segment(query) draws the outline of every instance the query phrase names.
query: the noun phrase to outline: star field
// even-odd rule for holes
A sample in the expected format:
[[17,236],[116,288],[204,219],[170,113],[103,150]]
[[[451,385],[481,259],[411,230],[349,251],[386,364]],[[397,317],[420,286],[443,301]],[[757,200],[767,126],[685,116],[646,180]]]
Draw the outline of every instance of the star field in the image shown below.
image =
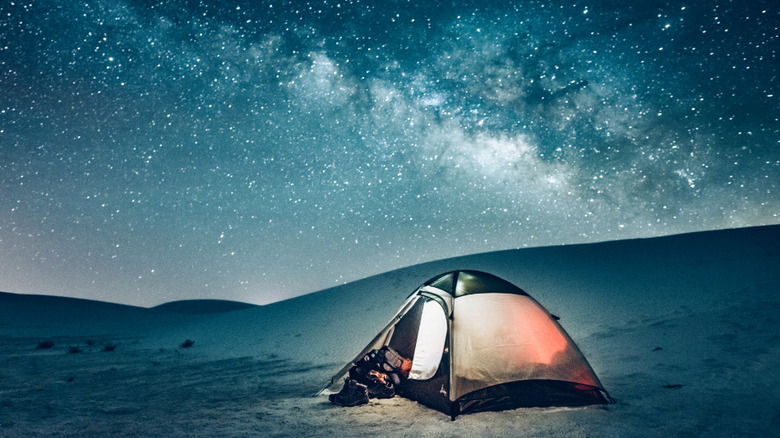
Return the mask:
[[147,1],[113,0],[86,2],[10,1],[0,7],[0,291],[74,296],[147,306],[178,299],[215,298],[267,303],[420,262],[499,249],[644,237],[700,230],[780,223],[780,111],[777,98],[780,10],[770,1],[732,2],[519,2],[235,1]]

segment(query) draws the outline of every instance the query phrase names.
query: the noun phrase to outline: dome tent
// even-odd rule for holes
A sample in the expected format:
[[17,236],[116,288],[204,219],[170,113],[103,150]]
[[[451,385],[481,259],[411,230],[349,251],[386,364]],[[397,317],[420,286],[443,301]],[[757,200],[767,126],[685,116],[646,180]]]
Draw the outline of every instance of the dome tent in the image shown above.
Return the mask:
[[608,403],[612,400],[578,348],[552,315],[520,288],[500,278],[484,272],[462,270],[445,273],[430,279],[412,293],[392,319],[364,349],[332,379],[329,389],[337,385],[351,367],[372,350],[387,346],[413,361],[408,378],[395,388],[398,394],[450,415],[452,419],[461,414],[483,411],[546,406],[577,406]]

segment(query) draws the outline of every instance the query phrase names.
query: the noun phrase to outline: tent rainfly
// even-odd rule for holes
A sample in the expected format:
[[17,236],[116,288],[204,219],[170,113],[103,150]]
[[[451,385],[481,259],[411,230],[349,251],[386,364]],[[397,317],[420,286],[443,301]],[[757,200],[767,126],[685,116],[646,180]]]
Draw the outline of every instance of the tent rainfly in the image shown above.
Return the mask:
[[400,395],[450,415],[453,420],[460,414],[528,407],[563,406],[580,406],[613,402],[579,349],[553,316],[523,290],[505,280],[484,272],[462,270],[445,273],[430,279],[411,294],[397,313],[385,327],[354,359],[339,371],[325,391],[335,389],[351,367],[372,350],[387,346],[413,361],[408,377],[395,390]]

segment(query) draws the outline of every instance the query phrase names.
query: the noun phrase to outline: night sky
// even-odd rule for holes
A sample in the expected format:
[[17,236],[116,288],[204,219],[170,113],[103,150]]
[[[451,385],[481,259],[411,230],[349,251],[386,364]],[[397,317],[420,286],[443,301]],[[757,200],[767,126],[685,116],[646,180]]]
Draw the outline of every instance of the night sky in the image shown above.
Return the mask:
[[776,1],[463,1],[134,1],[130,0],[72,1],[6,0],[0,3],[0,291],[71,296],[147,306],[180,299],[214,298],[267,303],[425,261],[500,249],[645,237],[692,231],[780,223],[779,9]]

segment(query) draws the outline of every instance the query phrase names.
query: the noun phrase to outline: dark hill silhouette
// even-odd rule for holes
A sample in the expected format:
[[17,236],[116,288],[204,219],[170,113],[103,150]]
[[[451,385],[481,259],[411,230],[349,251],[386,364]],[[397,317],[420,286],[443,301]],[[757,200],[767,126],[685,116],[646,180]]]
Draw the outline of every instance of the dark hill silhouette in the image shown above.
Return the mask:
[[184,300],[165,303],[152,308],[154,310],[183,314],[211,314],[229,312],[251,308],[257,306],[253,304],[226,300],[204,299],[197,299],[195,300]]

